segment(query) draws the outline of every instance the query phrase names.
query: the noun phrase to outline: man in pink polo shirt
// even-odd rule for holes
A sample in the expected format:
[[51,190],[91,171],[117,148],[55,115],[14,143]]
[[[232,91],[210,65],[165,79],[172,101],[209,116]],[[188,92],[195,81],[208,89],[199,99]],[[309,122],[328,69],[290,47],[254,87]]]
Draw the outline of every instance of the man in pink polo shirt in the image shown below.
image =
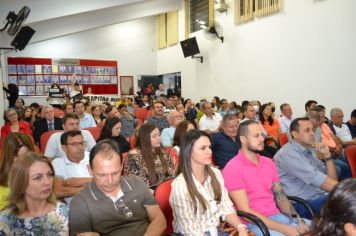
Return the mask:
[[[264,149],[264,139],[262,135],[262,129],[258,122],[252,120],[241,123],[238,129],[238,137],[241,143],[241,148],[237,156],[230,160],[225,167],[222,172],[224,179],[226,188],[228,189],[230,197],[238,209],[258,216],[267,226],[269,229],[271,236],[290,235],[298,235],[305,232],[309,228],[305,225],[310,223],[299,217],[299,216],[285,194],[280,183],[277,170],[272,160],[268,158],[259,155],[258,153]],[[263,234],[256,225],[249,224],[249,228],[258,236]]]

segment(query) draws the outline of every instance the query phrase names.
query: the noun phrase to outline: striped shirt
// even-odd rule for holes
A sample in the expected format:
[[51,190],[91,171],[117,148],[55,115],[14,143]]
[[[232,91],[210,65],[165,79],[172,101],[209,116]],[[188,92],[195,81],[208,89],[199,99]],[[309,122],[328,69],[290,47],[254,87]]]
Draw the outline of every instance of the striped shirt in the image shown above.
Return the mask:
[[199,192],[205,199],[207,203],[207,210],[204,212],[202,208],[197,201],[197,213],[194,212],[193,202],[189,194],[185,180],[181,173],[172,183],[172,189],[170,197],[170,204],[172,208],[174,218],[173,222],[174,232],[178,232],[183,234],[186,236],[190,236],[203,235],[203,233],[209,231],[211,236],[217,235],[217,227],[220,222],[220,216],[226,216],[235,213],[232,203],[224,186],[224,181],[220,172],[218,169],[212,167],[213,171],[219,182],[222,192],[222,196],[220,204],[214,200],[214,195],[210,175],[202,186],[193,176],[195,186]]

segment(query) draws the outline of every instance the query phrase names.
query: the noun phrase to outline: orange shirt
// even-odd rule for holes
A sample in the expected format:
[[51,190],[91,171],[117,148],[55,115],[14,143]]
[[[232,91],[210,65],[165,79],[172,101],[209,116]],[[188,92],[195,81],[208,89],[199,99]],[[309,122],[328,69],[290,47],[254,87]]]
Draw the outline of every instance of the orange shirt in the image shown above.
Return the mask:
[[332,133],[333,134],[331,130],[327,124],[323,123],[321,126],[321,128],[322,134],[321,132],[322,138],[322,143],[326,144],[329,148],[336,148],[336,144],[332,137]]
[[268,121],[265,121],[262,125],[263,127],[266,131],[268,135],[268,136],[272,136],[276,138],[278,140],[280,133],[280,127],[279,123],[277,119],[273,119],[273,123],[271,126]]

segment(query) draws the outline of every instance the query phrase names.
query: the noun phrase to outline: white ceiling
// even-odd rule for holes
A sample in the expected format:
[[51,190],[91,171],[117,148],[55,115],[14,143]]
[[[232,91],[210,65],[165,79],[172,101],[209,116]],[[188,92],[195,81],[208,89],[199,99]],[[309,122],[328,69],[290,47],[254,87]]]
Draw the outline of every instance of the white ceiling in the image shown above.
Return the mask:
[[[101,27],[144,17],[152,16],[179,9],[182,5],[182,0],[0,0],[0,29],[4,26],[8,12],[13,10],[16,14],[24,5],[28,6],[31,10],[29,17],[26,19],[25,24],[35,29],[36,33],[31,40],[33,42],[40,41]],[[2,32],[5,39],[10,38]]]

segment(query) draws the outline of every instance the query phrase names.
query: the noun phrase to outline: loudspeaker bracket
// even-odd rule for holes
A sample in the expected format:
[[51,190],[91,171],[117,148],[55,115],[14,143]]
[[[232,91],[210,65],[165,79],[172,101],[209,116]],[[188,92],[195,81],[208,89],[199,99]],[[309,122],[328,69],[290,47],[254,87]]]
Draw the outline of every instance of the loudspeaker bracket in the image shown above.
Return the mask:
[[203,56],[198,56],[192,55],[191,57],[194,59],[200,59],[200,62],[203,63]]

